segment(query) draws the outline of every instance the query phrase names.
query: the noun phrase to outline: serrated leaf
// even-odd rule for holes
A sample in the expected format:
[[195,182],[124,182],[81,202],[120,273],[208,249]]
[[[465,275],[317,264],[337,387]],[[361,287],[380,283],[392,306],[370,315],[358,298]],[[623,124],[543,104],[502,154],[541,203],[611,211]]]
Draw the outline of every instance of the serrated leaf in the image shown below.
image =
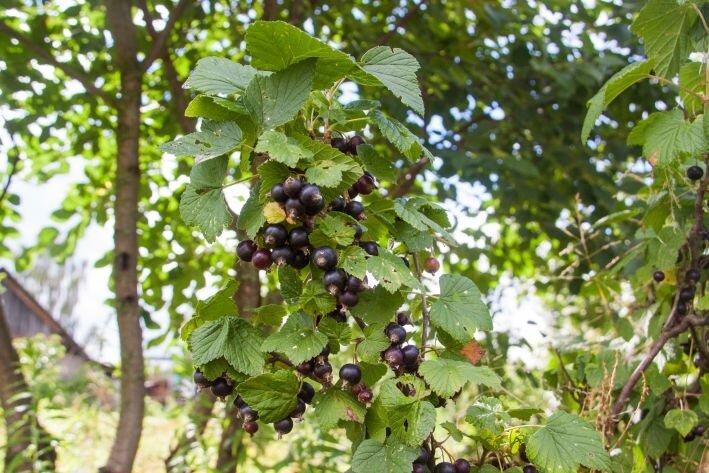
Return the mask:
[[365,421],[366,410],[365,406],[361,403],[350,393],[336,388],[331,388],[318,396],[313,406],[314,410],[313,415],[315,419],[323,430],[327,431],[337,426],[339,420],[361,423]]
[[388,292],[392,293],[398,290],[403,286],[414,288],[421,288],[420,283],[401,259],[400,257],[383,248],[380,248],[378,256],[370,256],[367,261],[367,268],[369,272]]
[[369,115],[372,122],[379,129],[383,136],[403,154],[410,159],[415,160],[419,158],[424,151],[424,147],[420,143],[417,137],[403,124],[397,120],[386,116],[380,110],[373,110]]
[[351,466],[353,473],[410,473],[412,464],[419,454],[419,450],[396,443],[390,441],[385,444],[377,440],[371,439],[366,439],[357,448],[353,456]]
[[292,120],[305,103],[310,93],[315,65],[310,61],[304,61],[268,76],[258,75],[250,82],[244,94],[244,105],[261,129],[268,130],[284,124]]
[[221,357],[225,358],[236,371],[250,375],[260,373],[264,363],[263,354],[260,349],[263,338],[260,332],[244,320],[233,317],[223,317],[214,321],[208,322],[193,331],[190,337],[190,347],[192,351],[195,365],[202,365]]
[[394,165],[390,160],[383,157],[376,152],[373,146],[366,144],[362,144],[357,147],[357,155],[364,165],[364,167],[378,179],[383,180],[394,181],[396,178],[396,169]]
[[381,353],[389,347],[391,343],[385,333],[384,334],[385,325],[375,323],[367,326],[364,330],[364,339],[357,347],[357,354],[362,360],[375,363],[381,360]]
[[504,409],[503,405],[498,399],[490,397],[483,397],[475,401],[467,410],[466,415],[466,421],[476,427],[477,429],[490,432],[493,436],[501,433],[506,425],[511,422],[511,417]]
[[264,374],[250,378],[240,384],[236,390],[249,406],[258,412],[260,421],[266,423],[276,422],[286,417],[296,406],[300,384],[296,375],[291,370],[281,370],[276,372]]
[[327,188],[337,187],[341,180],[343,172],[346,172],[350,167],[348,164],[335,162],[330,160],[320,160],[307,169],[305,175],[308,182]]
[[252,67],[247,65],[243,65],[227,59],[218,57],[206,57],[199,60],[194,69],[190,74],[182,87],[195,90],[212,95],[224,94],[228,95],[243,92],[258,71]]
[[361,69],[377,79],[405,104],[409,106],[420,115],[424,115],[425,111],[416,73],[420,67],[418,62],[412,55],[401,49],[397,48],[392,49],[386,46],[378,46],[366,52],[361,59]]
[[341,250],[338,255],[338,259],[340,267],[349,274],[350,274],[360,279],[365,279],[367,268],[367,254],[361,247],[352,245]]
[[[350,157],[342,153],[338,150],[323,142],[313,140],[306,136],[302,135],[295,135],[294,138],[300,142],[301,146],[313,152],[310,168],[305,172],[309,182],[318,183],[310,179],[313,177],[320,180],[321,190],[326,201],[330,201],[334,198],[344,193],[364,172],[357,162]],[[337,166],[333,172],[340,173],[340,180],[330,188],[331,181],[326,174],[333,168],[333,162]],[[318,169],[318,171],[311,171],[311,176],[306,173],[311,169]],[[326,163],[321,166],[321,162]]]
[[693,410],[676,408],[668,411],[664,418],[664,426],[670,429],[674,429],[683,436],[687,436],[692,429],[698,425],[698,416]]
[[180,331],[180,335],[183,340],[188,341],[193,331],[200,326],[207,322],[226,316],[238,316],[237,307],[233,297],[238,285],[235,280],[231,280],[227,285],[205,300],[197,302],[194,317],[184,324]]
[[254,239],[266,220],[264,213],[264,206],[258,199],[259,190],[258,185],[252,189],[249,197],[239,213],[236,226],[240,230],[244,231],[249,239]]
[[223,122],[217,122],[209,120],[204,120],[200,131],[189,134],[179,138],[171,142],[166,143],[158,147],[161,151],[172,154],[178,157],[189,156],[195,157],[198,163],[223,155],[232,151],[238,147],[242,140],[242,132],[238,125],[234,122],[229,121]]
[[701,97],[705,91],[705,77],[703,64],[698,62],[690,62],[681,67],[679,74],[679,84],[680,88],[678,92],[687,111],[692,116],[703,111],[703,102],[695,95],[689,92],[693,92]]
[[311,244],[316,247],[322,246],[341,247],[343,246],[349,248],[354,239],[356,231],[354,226],[358,224],[352,217],[340,212],[334,212],[326,215],[318,221],[316,228],[310,235],[309,239]]
[[259,137],[255,151],[261,153],[268,153],[269,157],[275,161],[282,163],[290,167],[295,167],[299,160],[309,160],[313,155],[312,151],[303,148],[297,140],[278,131],[272,130],[268,130]]
[[313,318],[303,312],[297,312],[290,315],[287,321],[277,332],[272,334],[265,340],[261,346],[262,350],[268,352],[276,352],[284,354],[292,363],[297,364],[315,357],[322,351],[328,341],[327,335],[318,331],[315,331]]
[[278,202],[271,202],[262,207],[262,214],[266,221],[270,224],[277,224],[286,221],[287,216],[285,211]]
[[350,343],[352,335],[351,330],[348,324],[339,322],[332,318],[328,317],[324,317],[318,324],[318,329],[329,338],[328,344],[336,343],[338,345],[346,345]]
[[429,402],[413,397],[405,396],[396,385],[396,380],[387,380],[382,385],[379,396],[386,413],[392,432],[392,436],[403,443],[412,446],[420,446],[423,440],[433,431],[436,421],[435,407]]
[[[421,198],[401,198],[394,201],[394,210],[398,217],[416,229],[423,232],[431,232],[439,235],[446,240],[446,242],[454,246],[456,245],[456,240],[438,221],[448,224],[446,211],[433,203]],[[427,212],[436,216],[436,220],[430,218]]]
[[426,360],[419,366],[419,372],[430,386],[432,390],[444,398],[448,398],[463,388],[466,384],[471,383],[478,385],[483,385],[495,388],[500,386],[500,379],[488,366],[474,366],[466,361],[439,358]]
[[360,302],[354,307],[349,310],[354,315],[360,317],[368,324],[379,323],[385,324],[393,320],[394,315],[404,302],[406,297],[400,292],[390,293],[380,285],[372,289],[360,293]]
[[282,304],[268,304],[260,306],[253,311],[253,320],[255,324],[264,324],[274,326],[280,326],[284,317],[288,314],[288,310],[286,306]]
[[336,305],[336,300],[326,289],[323,284],[315,283],[305,285],[300,297],[300,303],[303,309],[311,313],[327,313],[334,309]]
[[286,266],[278,269],[278,276],[280,287],[280,293],[287,305],[297,305],[301,294],[303,290],[303,284],[296,270],[290,266]]
[[650,115],[647,120],[643,121],[639,125],[647,124],[641,127],[643,134],[635,133],[633,141],[638,144],[642,141],[644,157],[654,166],[665,167],[676,163],[682,153],[694,156],[707,150],[707,143],[704,138],[702,117],[697,118],[694,122],[686,121],[681,110],[676,109],[671,111],[656,112]]
[[257,168],[257,172],[260,179],[259,194],[259,198],[261,202],[265,202],[269,201],[268,195],[274,185],[283,183],[291,174],[290,170],[283,164],[273,161],[268,161]]
[[600,435],[589,423],[574,415],[563,412],[557,412],[549,418],[547,424],[529,437],[526,446],[526,452],[531,461],[540,468],[551,473],[571,473],[577,471],[579,464],[597,470],[610,471],[611,465],[610,457],[603,447]]
[[215,102],[214,97],[206,95],[199,95],[190,102],[185,110],[184,115],[188,117],[200,117],[219,122],[227,121],[233,117],[232,111]]
[[476,330],[492,330],[492,320],[488,308],[482,300],[481,293],[475,284],[468,278],[458,275],[447,275],[441,276],[440,281],[441,294],[437,301],[432,304],[430,311],[431,323],[448,333],[452,337],[463,343],[470,342]]
[[225,200],[221,185],[226,174],[227,158],[219,158],[195,164],[192,169],[190,176],[190,183],[181,197],[179,207],[181,215],[186,224],[199,227],[208,242],[213,242],[222,231],[224,227],[229,225],[233,219]]

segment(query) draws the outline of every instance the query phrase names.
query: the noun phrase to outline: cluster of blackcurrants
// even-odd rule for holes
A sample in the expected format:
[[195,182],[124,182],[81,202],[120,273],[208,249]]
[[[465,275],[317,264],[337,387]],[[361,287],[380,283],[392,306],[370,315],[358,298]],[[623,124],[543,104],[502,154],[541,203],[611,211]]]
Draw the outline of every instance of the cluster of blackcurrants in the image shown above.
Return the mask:
[[[678,298],[676,309],[677,313],[682,316],[687,314],[695,295],[696,285],[701,280],[701,272],[695,268],[685,271],[682,287],[677,295],[677,300]],[[658,283],[663,282],[666,276],[663,271],[655,271],[653,274],[653,279]]]
[[213,394],[217,397],[222,399],[231,394],[234,390],[234,386],[227,377],[218,377],[215,379],[210,381],[201,371],[197,370],[193,376],[193,380],[199,389],[203,389],[210,388]]
[[[470,463],[461,457],[452,463],[443,461],[436,464],[434,469],[434,473],[469,473],[471,469]],[[431,452],[427,446],[423,445],[420,450],[420,454],[413,463],[412,468],[412,473],[424,473],[427,471],[426,467],[432,460]]]
[[329,360],[330,348],[326,345],[318,356],[296,365],[296,369],[301,376],[310,376],[325,386],[331,385],[332,379],[333,368]]
[[402,346],[406,340],[407,336],[407,332],[404,326],[411,323],[406,313],[401,312],[397,314],[397,321],[389,323],[385,329],[385,333],[391,344],[389,348],[382,352],[382,358],[394,371],[398,375],[405,373],[417,373],[419,365],[419,349],[413,344]]

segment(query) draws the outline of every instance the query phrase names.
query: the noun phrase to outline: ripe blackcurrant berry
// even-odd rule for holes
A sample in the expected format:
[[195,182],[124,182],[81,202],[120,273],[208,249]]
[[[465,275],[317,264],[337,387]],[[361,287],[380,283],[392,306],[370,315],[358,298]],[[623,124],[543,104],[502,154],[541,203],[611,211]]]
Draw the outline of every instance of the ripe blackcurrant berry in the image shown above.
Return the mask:
[[283,246],[274,249],[271,254],[273,262],[279,267],[283,267],[289,265],[293,263],[295,258],[295,254],[291,248],[287,246]]
[[211,390],[214,395],[220,398],[226,397],[234,391],[234,386],[230,384],[225,378],[219,377],[214,380],[211,387]]
[[414,345],[408,345],[404,347],[403,346],[402,351],[405,365],[413,365],[418,362],[418,358],[420,353],[418,348]]
[[694,181],[701,179],[703,177],[704,173],[703,169],[700,167],[695,165],[689,167],[686,172],[687,177],[691,180]]
[[366,142],[363,137],[359,136],[360,135],[356,135],[351,138],[350,139],[348,143],[348,149],[350,153],[356,155],[357,153],[357,146],[362,145],[360,144],[365,144]]
[[363,241],[365,242],[360,242],[359,245],[366,253],[372,256],[378,256],[378,248],[379,248],[377,243],[370,241]]
[[312,361],[313,360],[308,360],[301,363],[296,366],[296,370],[302,375],[306,376],[312,373],[314,365]]
[[431,256],[425,260],[424,265],[424,269],[428,272],[432,274],[435,274],[440,268],[440,262],[435,258]]
[[371,176],[365,174],[359,178],[354,185],[355,188],[359,194],[364,195],[368,195],[376,189],[376,184],[374,180]]
[[347,321],[347,317],[345,313],[338,309],[337,309],[325,314],[327,315],[325,316],[333,319],[340,323],[344,323]]
[[360,390],[356,396],[357,396],[358,401],[364,404],[367,404],[371,402],[373,398],[373,394],[371,390],[365,387]]
[[314,375],[318,380],[328,384],[332,381],[332,372],[333,370],[331,365],[328,361],[320,364],[315,365],[313,372]]
[[318,248],[314,251],[312,256],[312,260],[316,267],[325,271],[327,271],[335,268],[338,262],[337,254],[334,249],[328,246],[323,246]]
[[460,458],[454,462],[454,465],[456,473],[469,473],[470,471],[470,464],[467,460]]
[[299,195],[299,199],[304,206],[307,212],[312,215],[316,214],[324,208],[324,199],[320,189],[316,185],[306,184],[302,189]]
[[298,398],[303,400],[307,404],[311,403],[315,395],[315,391],[312,385],[306,382],[301,384],[301,388],[298,394]]
[[347,195],[349,199],[353,199],[358,196],[359,193],[358,192],[354,186],[353,184],[348,190],[347,193]]
[[333,147],[341,151],[342,151],[346,148],[348,144],[346,140],[344,138],[340,137],[336,137],[332,138],[330,143],[332,147]]
[[348,292],[358,293],[364,290],[366,287],[365,283],[360,279],[354,276],[350,276],[347,278],[346,289]]
[[342,366],[339,372],[340,379],[352,385],[356,385],[361,379],[362,374],[360,367],[351,363],[349,363]]
[[676,310],[679,315],[686,315],[688,311],[688,308],[686,303],[684,302],[680,302],[677,304],[677,308]]
[[345,205],[344,199],[340,197],[336,197],[338,198],[333,199],[329,207],[330,210],[335,211],[341,212],[344,211]]
[[288,219],[293,220],[300,217],[304,212],[304,207],[300,200],[296,198],[289,198],[285,204],[285,208]]
[[392,344],[399,345],[405,341],[407,334],[405,328],[395,323],[390,323],[386,330],[386,334]]
[[338,298],[338,302],[342,305],[348,308],[353,307],[357,305],[359,301],[359,297],[357,293],[352,292],[348,290],[340,294]]
[[298,178],[292,177],[288,177],[283,184],[283,190],[286,195],[291,198],[297,198],[299,195],[302,188],[302,182]]
[[448,462],[441,462],[437,464],[435,468],[434,473],[456,473],[456,469],[454,465],[452,463]]
[[426,471],[425,465],[416,463],[412,465],[412,473],[425,473]]
[[328,292],[333,295],[337,295],[343,291],[348,281],[347,274],[341,269],[333,269],[326,272],[323,277],[323,282]]
[[258,423],[254,422],[245,422],[243,425],[243,430],[248,433],[252,436],[259,430],[259,426]]
[[274,428],[279,435],[284,435],[289,433],[292,431],[294,423],[290,417],[287,417],[273,424]]
[[288,197],[285,193],[282,184],[275,184],[271,189],[270,194],[271,198],[276,202],[281,203],[285,203]]
[[694,290],[691,288],[682,288],[679,294],[679,300],[682,302],[690,302],[694,297]]
[[242,261],[249,262],[251,261],[253,254],[257,248],[256,244],[251,240],[245,240],[240,242],[239,242],[236,249],[237,255]]
[[538,473],[538,471],[536,467],[530,464],[523,466],[523,473]]
[[699,281],[701,278],[701,274],[699,270],[695,269],[691,269],[687,271],[686,275],[686,279],[691,282],[695,283]]
[[212,385],[212,381],[208,380],[207,378],[201,371],[197,370],[193,375],[193,379],[196,385],[201,388],[205,388],[210,386]]
[[355,228],[355,232],[354,239],[355,241],[359,241],[363,234],[363,229],[360,225],[356,225]]
[[653,274],[653,278],[657,283],[661,282],[665,279],[665,275],[664,272],[660,271],[655,271]]
[[259,416],[257,412],[249,406],[245,405],[240,408],[240,414],[242,418],[245,422],[253,422],[258,420]]
[[522,444],[520,447],[518,452],[521,460],[524,462],[529,462],[529,460],[526,453],[526,444]]
[[419,455],[414,461],[414,463],[418,464],[422,464],[424,465],[428,464],[431,458],[430,450],[429,450],[427,446],[423,445],[424,446],[421,446]]
[[329,345],[326,344],[323,348],[321,352],[318,356],[325,359],[329,356],[330,352],[330,348]]
[[402,350],[397,346],[393,346],[389,348],[384,352],[384,359],[386,363],[393,367],[402,365],[404,358]]
[[302,227],[296,227],[291,230],[288,239],[288,244],[293,248],[299,250],[306,249],[309,245],[309,234],[306,228]]
[[409,315],[404,312],[399,312],[397,315],[397,323],[400,325],[407,325],[411,324],[411,322],[408,316]]
[[252,258],[252,264],[258,269],[264,270],[271,266],[272,263],[271,252],[267,249],[262,248],[255,251]]
[[288,237],[288,232],[284,226],[280,224],[273,224],[265,227],[263,234],[265,244],[270,248],[273,248],[281,246],[285,244]]
[[240,395],[237,395],[233,402],[234,406],[238,408],[239,409],[247,404],[245,402],[243,399]]
[[289,417],[296,418],[301,418],[305,411],[307,406],[305,402],[301,399],[297,399],[297,403],[295,408],[294,409],[289,415]]
[[309,258],[304,252],[300,251],[295,251],[294,256],[291,266],[297,269],[302,269],[306,267],[309,263]]
[[345,207],[345,212],[352,217],[358,220],[364,219],[365,205],[358,201],[349,201]]

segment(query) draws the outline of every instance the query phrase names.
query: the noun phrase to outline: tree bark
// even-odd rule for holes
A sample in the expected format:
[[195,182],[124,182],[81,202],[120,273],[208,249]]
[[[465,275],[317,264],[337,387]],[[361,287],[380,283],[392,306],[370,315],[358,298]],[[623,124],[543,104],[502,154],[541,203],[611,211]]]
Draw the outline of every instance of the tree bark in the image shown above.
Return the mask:
[[108,26],[115,43],[113,49],[121,81],[121,95],[117,107],[118,121],[117,134],[117,168],[115,184],[115,220],[114,239],[115,253],[113,278],[114,278],[121,356],[121,396],[119,422],[107,463],[100,471],[111,473],[127,473],[131,471],[141,436],[144,411],[145,381],[138,287],[138,244],[137,227],[141,177],[139,157],[140,109],[142,73],[137,58],[138,51],[136,33],[132,19],[131,2],[124,0],[105,0]]
[[7,323],[3,303],[0,297],[0,405],[3,409],[6,428],[7,446],[5,450],[4,469],[7,473],[16,472],[34,471],[33,462],[33,457],[41,460],[45,471],[55,471],[56,453],[50,442],[49,435],[39,423],[29,387],[19,369],[19,357],[12,344],[12,338]]

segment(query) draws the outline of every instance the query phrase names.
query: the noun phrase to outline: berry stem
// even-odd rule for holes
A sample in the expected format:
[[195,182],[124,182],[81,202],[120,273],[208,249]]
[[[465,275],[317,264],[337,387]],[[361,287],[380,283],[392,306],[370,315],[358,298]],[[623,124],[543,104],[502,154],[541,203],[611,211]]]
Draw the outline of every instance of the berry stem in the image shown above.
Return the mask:
[[[429,320],[430,318],[427,303],[427,296],[425,287],[422,282],[421,298],[422,304],[421,311],[422,309],[422,327],[421,352],[424,353],[426,348],[426,344],[429,334]],[[413,260],[415,269],[417,274],[417,278],[418,278],[420,282],[422,278],[421,271],[417,255],[413,252]]]

